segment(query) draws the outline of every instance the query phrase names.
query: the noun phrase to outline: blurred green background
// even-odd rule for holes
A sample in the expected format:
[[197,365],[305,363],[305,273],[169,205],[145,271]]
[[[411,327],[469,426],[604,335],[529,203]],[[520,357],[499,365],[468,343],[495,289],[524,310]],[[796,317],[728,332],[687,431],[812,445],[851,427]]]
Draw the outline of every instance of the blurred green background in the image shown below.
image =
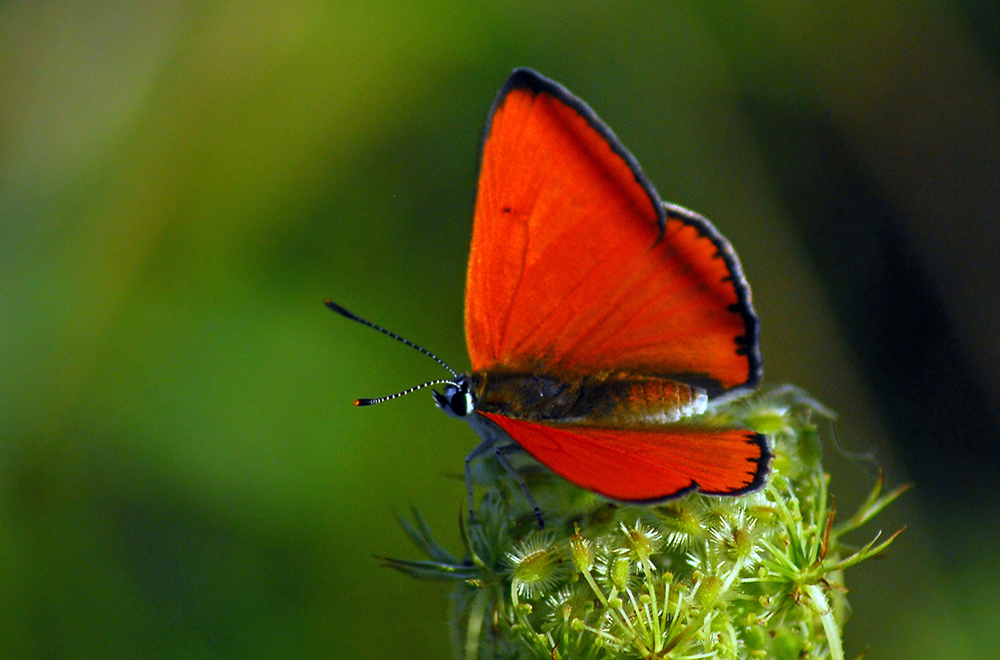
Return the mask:
[[[349,406],[354,397],[389,393],[443,374],[432,362],[323,308],[327,296],[429,348],[465,369],[462,300],[479,136],[493,96],[514,66],[532,66],[585,98],[634,153],[663,197],[711,217],[740,253],[762,321],[767,384],[798,383],[842,414],[837,437],[848,450],[875,452],[891,486],[913,479],[917,487],[868,531],[908,528],[885,557],[848,573],[854,617],[846,629],[847,650],[874,658],[995,658],[1000,642],[1000,571],[996,570],[1000,338],[1000,2],[561,2],[155,2],[0,2],[0,655],[6,658],[449,658],[447,589],[381,569],[377,555],[416,558],[393,517],[416,504],[455,552],[464,488],[455,478],[476,437],[435,410],[426,392],[368,410]],[[828,465],[844,516],[870,485],[873,471],[829,449]]]

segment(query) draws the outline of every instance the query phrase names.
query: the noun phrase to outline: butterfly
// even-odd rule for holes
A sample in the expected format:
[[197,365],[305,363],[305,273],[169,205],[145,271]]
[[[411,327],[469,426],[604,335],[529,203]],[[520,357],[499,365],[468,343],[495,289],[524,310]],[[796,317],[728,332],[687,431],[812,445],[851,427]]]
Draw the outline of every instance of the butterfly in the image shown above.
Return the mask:
[[713,495],[740,495],[763,485],[772,454],[767,437],[748,428],[713,426],[699,419],[715,398],[756,388],[762,375],[758,320],[740,262],[730,244],[705,217],[661,200],[635,159],[588,105],[559,84],[529,69],[517,69],[501,89],[491,109],[483,138],[465,297],[465,333],[472,371],[460,375],[431,353],[327,300],[332,310],[385,333],[433,357],[452,372],[453,379],[428,382],[396,395],[355,401],[358,406],[378,403],[430,385],[445,385],[433,395],[439,409],[470,424],[483,441],[466,459],[466,482],[472,511],[471,461],[491,452],[516,477],[542,526],[544,519],[526,484],[504,456],[510,447],[519,447],[566,480],[615,501],[652,504],[695,491]]

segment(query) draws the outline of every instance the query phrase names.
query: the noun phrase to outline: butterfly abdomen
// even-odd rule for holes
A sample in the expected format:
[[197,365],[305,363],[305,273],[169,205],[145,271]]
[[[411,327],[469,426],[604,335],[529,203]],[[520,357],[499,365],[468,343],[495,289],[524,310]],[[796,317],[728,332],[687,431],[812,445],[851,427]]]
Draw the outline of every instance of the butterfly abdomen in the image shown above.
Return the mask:
[[612,428],[645,428],[678,421],[705,412],[707,397],[703,390],[667,378],[619,372],[601,373],[575,378],[568,378],[532,373],[489,372],[473,374],[470,378],[473,392],[477,398],[477,410],[528,421],[542,421]]

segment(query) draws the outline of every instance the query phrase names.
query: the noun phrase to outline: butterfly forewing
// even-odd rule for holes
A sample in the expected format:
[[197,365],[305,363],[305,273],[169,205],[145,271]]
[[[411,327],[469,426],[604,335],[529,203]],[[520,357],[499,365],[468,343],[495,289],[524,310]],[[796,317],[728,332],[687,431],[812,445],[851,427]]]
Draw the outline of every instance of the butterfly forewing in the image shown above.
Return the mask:
[[484,139],[466,294],[466,337],[474,369],[581,375],[609,369],[670,376],[705,387],[712,394],[758,382],[760,370],[756,319],[736,256],[709,221],[689,212],[664,206],[632,157],[586,105],[557,84],[524,70],[516,72],[498,96]]

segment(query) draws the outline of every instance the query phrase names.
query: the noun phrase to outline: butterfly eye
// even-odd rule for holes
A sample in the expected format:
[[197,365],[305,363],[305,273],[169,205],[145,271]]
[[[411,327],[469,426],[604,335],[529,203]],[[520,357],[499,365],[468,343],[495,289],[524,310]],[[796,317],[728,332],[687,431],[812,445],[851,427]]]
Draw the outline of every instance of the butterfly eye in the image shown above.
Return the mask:
[[467,416],[475,410],[475,400],[469,389],[468,384],[460,380],[458,383],[448,383],[442,392],[433,391],[435,402],[440,409],[450,416],[461,418]]
[[475,404],[471,393],[464,387],[457,390],[451,398],[450,403],[452,410],[459,416],[463,417],[473,412],[475,408]]

